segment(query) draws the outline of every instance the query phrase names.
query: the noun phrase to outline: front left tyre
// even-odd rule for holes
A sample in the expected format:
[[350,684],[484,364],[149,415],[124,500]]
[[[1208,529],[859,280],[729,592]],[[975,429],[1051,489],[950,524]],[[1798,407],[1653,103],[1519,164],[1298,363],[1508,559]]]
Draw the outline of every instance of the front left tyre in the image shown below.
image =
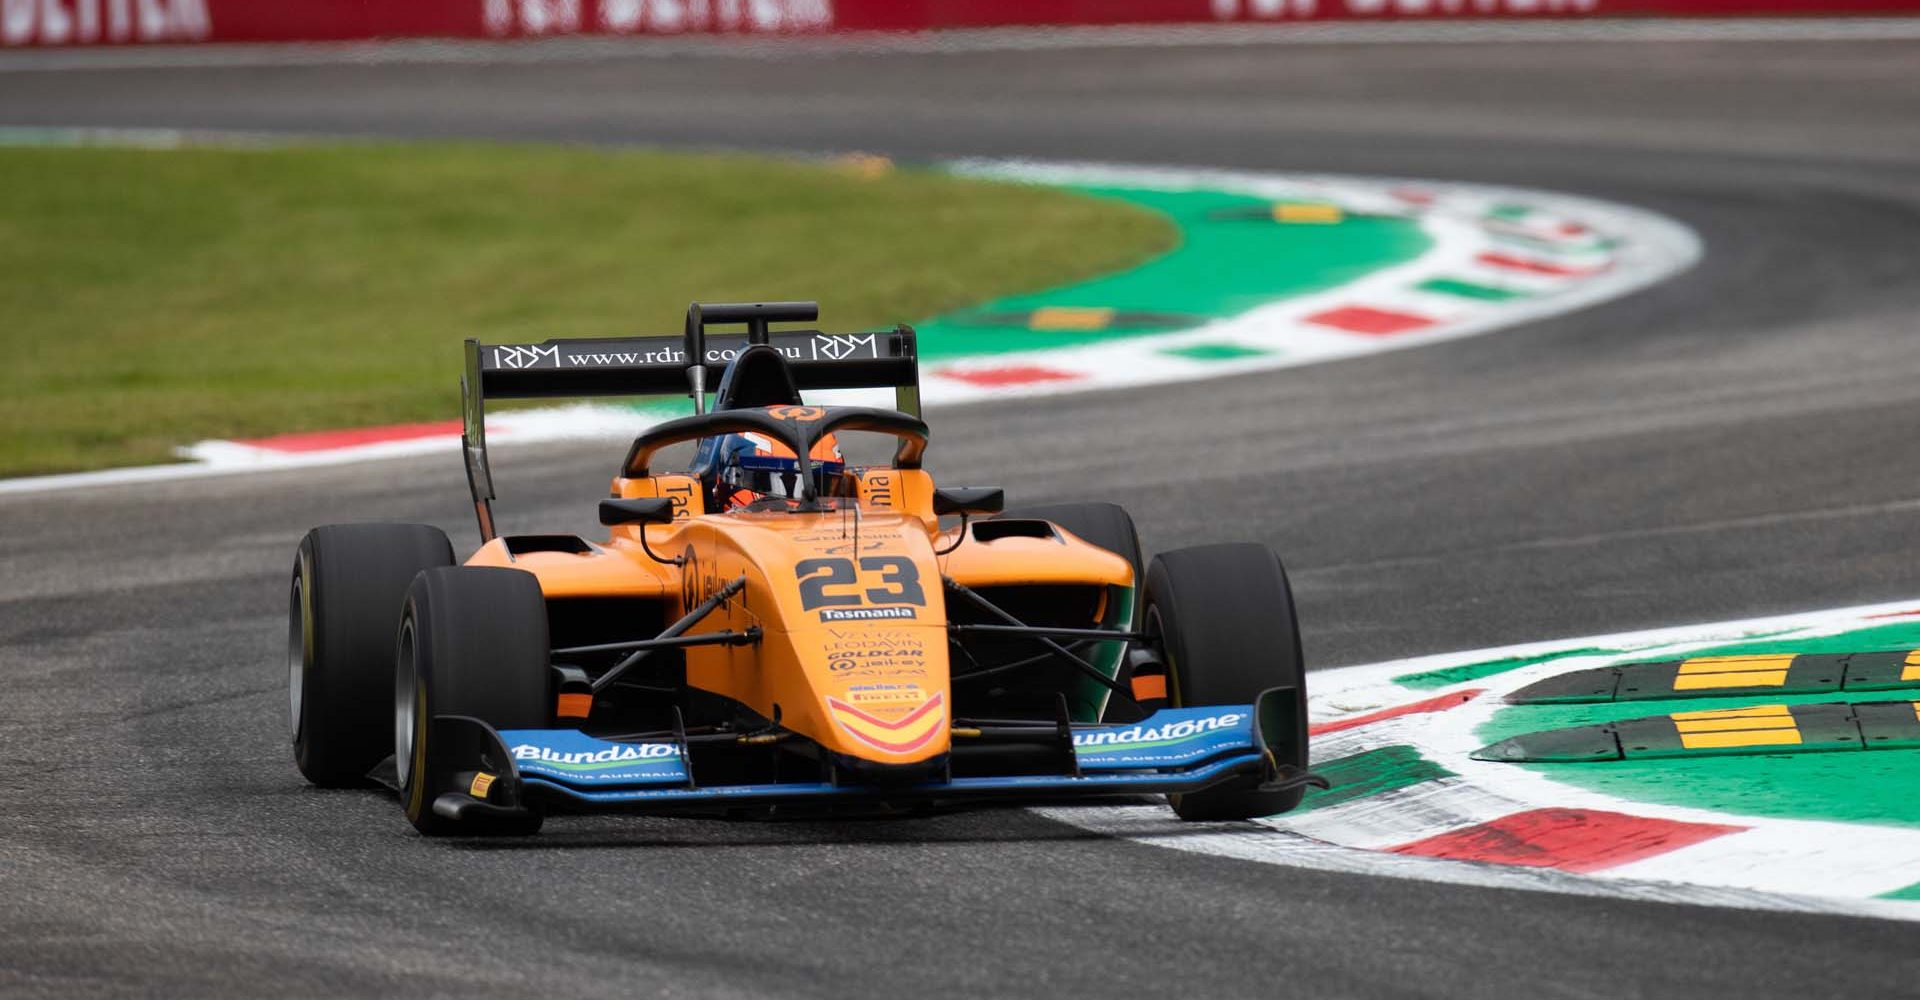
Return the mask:
[[388,710],[393,664],[393,645],[409,583],[422,571],[455,563],[449,537],[437,527],[413,524],[353,524],[316,527],[301,541],[291,579],[288,645],[289,719],[296,766],[312,784],[322,787],[348,787],[367,783],[367,773],[393,750]]
[[537,833],[542,817],[533,811],[510,823],[464,824],[434,812],[437,796],[458,789],[441,786],[446,775],[461,763],[440,760],[450,752],[434,745],[435,716],[463,716],[484,722],[495,730],[540,729],[550,726],[549,634],[545,603],[537,578],[522,570],[486,567],[452,567],[422,571],[408,588],[389,675],[391,738],[403,806],[410,822],[422,833],[432,836],[456,834],[520,835]]
[[[1252,705],[1268,688],[1287,688],[1291,695],[1282,710],[1291,739],[1274,753],[1276,764],[1300,770],[1308,765],[1305,667],[1291,587],[1278,555],[1262,544],[1220,544],[1174,550],[1158,555],[1148,568],[1143,626],[1147,644],[1166,667],[1171,702],[1176,707]],[[1305,793],[1302,787],[1276,791],[1260,790],[1260,779],[1250,776],[1204,790],[1170,795],[1169,802],[1183,821],[1241,820],[1278,814],[1298,807]]]

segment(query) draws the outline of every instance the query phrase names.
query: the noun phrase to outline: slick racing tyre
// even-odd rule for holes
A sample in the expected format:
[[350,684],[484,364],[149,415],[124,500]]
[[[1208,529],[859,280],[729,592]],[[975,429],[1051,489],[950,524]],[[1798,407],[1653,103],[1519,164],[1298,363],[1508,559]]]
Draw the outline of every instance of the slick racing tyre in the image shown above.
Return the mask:
[[[1127,608],[1110,608],[1100,624],[1102,628],[1119,628],[1124,623],[1134,625],[1140,621],[1140,605],[1145,573],[1141,547],[1133,520],[1122,506],[1103,502],[1086,502],[1025,507],[1005,512],[1000,517],[1046,520],[1087,542],[1105,549],[1128,560],[1134,571],[1133,605]],[[1134,722],[1145,716],[1135,703],[1119,697],[1109,697],[1102,719],[1109,722]],[[1129,613],[1124,619],[1118,613],[1123,610]],[[1131,679],[1123,673],[1122,682]],[[1150,709],[1159,702],[1149,702]]]
[[538,578],[521,570],[483,567],[449,567],[421,571],[408,589],[391,662],[392,745],[402,800],[408,819],[422,834],[530,834],[538,831],[541,819],[536,813],[517,825],[468,828],[433,812],[433,799],[450,789],[435,787],[442,770],[429,740],[434,716],[474,717],[498,730],[546,728],[550,723],[548,621]]
[[[1296,688],[1293,729],[1301,735],[1297,750],[1278,764],[1306,767],[1306,710],[1304,669],[1290,585],[1279,559],[1268,547],[1256,544],[1222,544],[1176,550],[1158,555],[1148,569],[1143,627],[1149,648],[1158,653],[1167,670],[1170,702],[1177,707],[1251,704],[1264,689],[1286,686]],[[1247,777],[1201,791],[1169,795],[1174,810],[1184,820],[1238,820],[1283,813],[1298,805],[1305,791],[1257,792],[1258,778]]]
[[367,772],[391,752],[389,706],[394,638],[409,582],[423,569],[452,565],[455,557],[447,535],[436,527],[410,524],[352,524],[313,528],[300,544],[290,586],[288,657],[290,724],[296,766],[313,785],[339,788],[365,783]]

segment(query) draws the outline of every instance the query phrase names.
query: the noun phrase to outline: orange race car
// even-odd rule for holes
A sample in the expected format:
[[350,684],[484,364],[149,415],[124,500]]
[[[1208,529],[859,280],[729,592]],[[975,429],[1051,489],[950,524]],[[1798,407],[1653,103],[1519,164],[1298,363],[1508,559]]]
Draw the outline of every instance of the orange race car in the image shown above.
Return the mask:
[[[301,543],[291,581],[289,663],[292,737],[298,768],[317,786],[356,785],[381,776],[398,789],[409,820],[424,834],[531,834],[549,811],[723,812],[934,805],[960,800],[1163,792],[1183,819],[1237,819],[1286,811],[1320,778],[1308,772],[1304,678],[1289,585],[1279,559],[1263,545],[1217,545],[1163,552],[1144,568],[1131,518],[1118,506],[1091,502],[1004,512],[1001,489],[938,488],[921,466],[930,433],[919,415],[915,334],[909,327],[845,335],[769,327],[817,318],[813,303],[691,306],[683,339],[552,340],[538,345],[466,345],[463,448],[483,545],[459,565],[444,531],[428,525],[354,524],[314,528]],[[595,542],[568,534],[496,535],[484,421],[485,398],[660,394],[688,391],[694,414],[657,425],[635,440],[598,511],[610,537]],[[806,404],[802,389],[894,388],[897,409]],[[856,433],[890,440],[892,461],[861,466],[846,460],[839,439]],[[683,472],[655,469],[664,449],[694,450]],[[745,326],[744,334],[706,336],[710,325]]]

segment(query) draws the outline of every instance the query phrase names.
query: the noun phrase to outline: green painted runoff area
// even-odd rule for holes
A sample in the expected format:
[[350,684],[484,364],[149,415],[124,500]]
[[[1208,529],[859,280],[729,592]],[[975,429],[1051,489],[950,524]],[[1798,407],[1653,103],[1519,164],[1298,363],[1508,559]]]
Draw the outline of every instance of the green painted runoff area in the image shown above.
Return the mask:
[[826,328],[859,329],[949,312],[1010,294],[1063,286],[1167,256],[1179,238],[1167,219],[1133,200],[909,170],[871,172],[763,158],[510,145],[369,143],[228,149],[0,148],[0,391],[0,477],[169,461],[175,446],[204,439],[457,418],[460,341],[471,336],[494,342],[678,332],[688,301],[819,299]]
[[1920,620],[1861,629],[1836,635],[1793,639],[1796,630],[1777,632],[1682,653],[1664,652],[1671,644],[1633,648],[1577,647],[1526,656],[1508,657],[1395,676],[1392,680],[1396,684],[1420,690],[1437,689],[1565,658],[1611,656],[1619,663],[1730,655],[1759,655],[1777,653],[1825,653],[1874,652],[1920,648]]
[[[1106,186],[1075,186],[1071,190],[1158,213],[1179,227],[1179,245],[1133,269],[1039,292],[1004,297],[916,325],[923,357],[943,358],[1071,346],[1182,330],[1279,300],[1325,290],[1421,255],[1432,243],[1416,221],[1392,216],[1343,215],[1337,224],[1275,222],[1268,201],[1219,191],[1168,191]],[[1113,309],[1119,315],[1141,313],[1156,317],[1154,322],[1117,324],[1115,329],[1029,330],[1024,318],[1044,308]]]
[[1529,656],[1500,658],[1486,661],[1396,676],[1392,679],[1394,683],[1420,690],[1440,688],[1566,658],[1622,654],[1626,650],[1592,647],[1582,647]]
[[[1913,795],[1913,782],[1920,773],[1920,750],[1869,750],[1809,753],[1523,765],[1557,781],[1632,800],[1782,818],[1819,819],[1920,826],[1920,796]],[[1881,696],[1830,693],[1821,695],[1720,697],[1565,705],[1516,705],[1503,708],[1475,732],[1487,744],[1525,733],[1685,711],[1730,709],[1756,705],[1905,700]],[[1881,651],[1920,647],[1920,620],[1909,620],[1804,640],[1778,636],[1686,652],[1684,657],[1776,653],[1827,653]]]
[[1881,894],[1881,898],[1904,900],[1920,900],[1920,884],[1915,884],[1895,891]]
[[1450,776],[1455,773],[1425,758],[1413,746],[1393,745],[1373,749],[1349,756],[1326,761],[1314,760],[1313,770],[1329,780],[1329,789],[1309,789],[1298,808],[1302,811],[1331,806]]

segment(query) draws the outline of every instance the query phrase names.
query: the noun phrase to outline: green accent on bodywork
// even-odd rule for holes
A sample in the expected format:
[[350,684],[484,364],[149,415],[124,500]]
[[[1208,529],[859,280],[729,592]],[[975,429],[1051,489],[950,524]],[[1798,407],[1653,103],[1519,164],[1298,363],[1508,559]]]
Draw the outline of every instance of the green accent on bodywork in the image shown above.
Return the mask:
[[1450,278],[1434,278],[1418,284],[1417,288],[1425,291],[1485,301],[1506,301],[1526,297],[1526,293],[1519,291]]
[[1920,900],[1920,882],[1904,888],[1881,894],[1876,898],[1899,900]]
[[[1090,723],[1099,721],[1104,714],[1111,690],[1081,675],[1068,696],[1070,717],[1073,722]],[[1119,641],[1103,641],[1098,644],[1098,651],[1088,659],[1093,667],[1108,678],[1117,678],[1128,643]],[[1135,587],[1109,587],[1109,602],[1117,602],[1122,612],[1106,627],[1121,631],[1132,630],[1135,605]]]
[[1482,678],[1564,658],[1625,654],[1630,651],[1607,648],[1584,647],[1528,656],[1511,657],[1396,676],[1391,681],[1402,686],[1419,690],[1435,689]]
[[1329,780],[1331,787],[1325,790],[1309,789],[1296,811],[1327,807],[1454,775],[1452,771],[1422,756],[1412,746],[1392,745],[1324,762],[1315,762],[1312,769]]
[[[1071,189],[1152,209],[1170,218],[1181,230],[1178,247],[1129,271],[1036,293],[1008,297],[916,325],[921,356],[930,360],[1078,345],[1176,331],[1283,299],[1328,289],[1421,255],[1432,243],[1416,220],[1389,216],[1349,216],[1340,225],[1255,226],[1215,216],[1241,209],[1270,210],[1271,201],[1214,191],[1171,191],[1088,185]],[[980,320],[1001,315],[1023,316],[1045,307],[1110,308],[1119,312],[1167,314],[1170,321],[1159,325],[1130,325],[1126,329],[1035,331],[1020,325],[998,325]]]
[[1233,360],[1241,358],[1268,355],[1276,352],[1227,343],[1206,343],[1163,349],[1159,353],[1202,361],[1225,360]]

